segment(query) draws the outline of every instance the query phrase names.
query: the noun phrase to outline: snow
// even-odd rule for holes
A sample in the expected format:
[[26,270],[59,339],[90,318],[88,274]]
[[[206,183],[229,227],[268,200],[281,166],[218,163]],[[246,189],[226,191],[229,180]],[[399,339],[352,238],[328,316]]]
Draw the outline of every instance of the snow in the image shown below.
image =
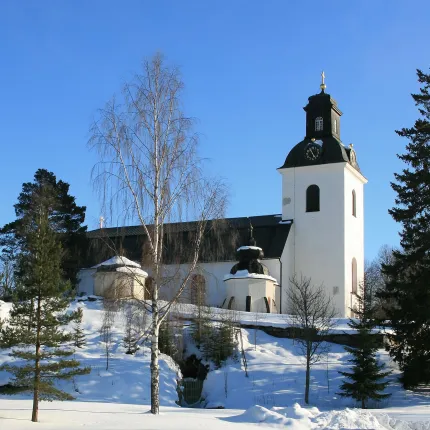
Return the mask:
[[115,270],[118,272],[121,272],[131,274],[140,275],[144,277],[148,277],[148,273],[145,271],[139,268],[135,267],[119,267]]
[[[203,385],[203,396],[209,407],[221,407],[239,409],[247,409],[252,406],[258,404],[267,408],[291,405],[296,403],[303,404],[305,379],[305,368],[303,358],[297,345],[293,339],[273,337],[259,330],[249,329],[242,329],[242,333],[249,377],[246,377],[240,355],[237,360],[231,360],[221,369],[210,371]],[[343,378],[338,372],[348,370],[350,356],[342,345],[330,344],[331,350],[321,361],[312,367],[311,375],[310,398],[312,405],[324,410],[357,406],[354,401],[340,397],[337,393]],[[389,378],[390,383],[387,391],[393,396],[379,404],[371,404],[370,407],[408,407],[420,404],[430,405],[430,399],[424,395],[405,391],[397,380],[399,372],[386,351],[381,349],[378,353],[380,361],[386,363],[388,369],[394,372]],[[430,414],[430,407],[426,413]]]
[[[113,345],[108,371],[105,366],[104,346],[99,335],[104,313],[101,302],[75,302],[71,305],[72,310],[80,306],[83,310],[83,329],[86,335],[87,345],[76,352],[76,358],[93,369],[90,374],[76,378],[76,386],[71,382],[62,382],[60,386],[77,397],[75,402],[42,402],[40,406],[40,422],[36,428],[43,430],[48,429],[69,430],[84,427],[89,430],[110,429],[199,429],[212,430],[219,429],[282,428],[296,430],[325,429],[430,430],[430,396],[403,390],[397,379],[399,372],[385,351],[379,350],[379,358],[393,373],[389,378],[390,384],[387,390],[392,396],[380,404],[369,405],[376,409],[360,410],[352,400],[342,398],[337,394],[342,378],[338,371],[347,369],[349,356],[342,345],[332,344],[330,354],[313,367],[311,373],[310,407],[303,403],[305,374],[303,360],[293,339],[275,338],[259,330],[242,329],[242,333],[249,377],[246,377],[240,355],[236,359],[230,359],[222,368],[210,371],[203,387],[204,405],[208,408],[223,407],[227,409],[186,409],[177,406],[176,382],[180,375],[178,368],[170,357],[160,354],[160,387],[161,415],[157,417],[148,414],[150,399],[149,349],[144,346],[134,355],[127,355],[121,344],[124,328],[124,320],[119,314],[113,325]],[[0,396],[0,429],[23,430],[35,427],[30,421],[31,401],[29,395],[13,396]],[[239,319],[255,324],[274,322],[285,325],[285,316],[237,312]],[[12,304],[0,302],[0,318],[6,318]],[[193,305],[182,305],[174,310],[182,310],[182,316],[195,312]],[[0,365],[10,360],[9,350],[0,350]],[[9,382],[9,374],[0,371],[0,385]],[[221,319],[223,309],[211,309]],[[348,320],[338,320],[340,328]]]
[[132,267],[141,268],[141,265],[123,256],[115,256],[105,261],[92,267],[93,268],[97,268],[101,266],[110,266],[117,265],[128,266]]
[[244,250],[257,250],[262,251],[262,248],[255,246],[242,246],[237,249],[237,252]]
[[263,279],[270,280],[276,282],[278,281],[274,278],[268,275],[261,274],[249,273],[248,270],[239,270],[234,274],[228,274],[224,276],[224,281],[231,279],[246,279],[244,278]]
[[[290,327],[292,324],[291,318],[286,314],[264,313],[259,313],[240,311],[233,311],[226,309],[212,307],[210,310],[211,315],[214,320],[224,320],[226,316],[232,316],[233,313],[234,320],[243,325],[248,325],[264,327],[285,328]],[[356,330],[349,327],[349,318],[333,318],[333,326],[329,332],[333,334],[351,334],[356,332]],[[197,306],[190,304],[184,304],[182,303],[175,305],[173,311],[176,315],[185,318],[193,318],[197,313]],[[389,332],[391,329],[375,329],[374,332]],[[245,271],[239,271],[237,273],[247,272]],[[225,275],[229,277],[234,275]],[[161,305],[163,307],[163,301]]]
[[224,410],[210,410],[162,407],[158,416],[151,415],[147,404],[143,405],[73,402],[48,402],[40,404],[39,421],[37,425],[30,421],[31,411],[31,400],[0,400],[0,428],[10,430],[27,430],[37,428],[41,430],[74,430],[82,427],[88,430],[116,429],[139,430],[143,429],[162,430],[233,430],[257,429],[264,430],[278,428],[290,430],[351,429],[397,430],[430,430],[430,421],[404,421],[385,415],[378,415],[373,412],[354,409],[337,410],[322,413],[316,408],[304,408],[297,404],[290,407],[268,409],[262,406],[256,405],[245,411],[228,409]]
[[[106,370],[105,345],[101,340],[100,333],[104,313],[101,302],[76,302],[72,304],[71,310],[81,307],[83,311],[82,327],[86,336],[86,345],[81,349],[77,349],[75,355],[82,365],[91,367],[92,371],[89,375],[80,376],[76,378],[76,387],[72,381],[62,381],[59,386],[75,396],[78,401],[138,404],[148,404],[150,400],[150,351],[148,347],[143,347],[134,355],[125,354],[125,349],[122,344],[125,323],[124,319],[120,314],[116,317],[112,329],[112,347],[108,370]],[[160,404],[166,406],[177,406],[175,402],[178,398],[176,390],[177,380],[180,376],[178,367],[170,357],[160,353]],[[13,359],[8,356],[9,350],[0,349],[0,365]],[[0,310],[0,315],[4,318],[11,307],[11,303],[2,303]],[[5,384],[9,381],[9,374],[0,371],[0,385]],[[29,398],[27,394],[13,397],[24,399]],[[0,399],[5,399],[10,397],[0,395]]]

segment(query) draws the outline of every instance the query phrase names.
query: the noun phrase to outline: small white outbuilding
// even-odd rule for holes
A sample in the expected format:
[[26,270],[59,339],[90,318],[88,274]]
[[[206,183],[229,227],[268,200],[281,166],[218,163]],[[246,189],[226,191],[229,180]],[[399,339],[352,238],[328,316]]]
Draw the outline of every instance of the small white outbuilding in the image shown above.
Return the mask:
[[122,256],[116,256],[93,267],[97,270],[93,273],[94,281],[94,294],[103,297],[109,296],[119,298],[130,298],[145,299],[145,284],[148,273],[141,269],[141,265]]
[[255,245],[255,240],[251,238],[251,245],[238,247],[237,252],[238,263],[234,265],[229,274],[224,277],[224,282],[226,285],[226,299],[224,303],[225,308],[241,311],[268,313],[279,313],[276,303],[279,303],[279,286],[276,279],[269,275],[267,267],[262,264],[260,260],[263,256],[263,250]]

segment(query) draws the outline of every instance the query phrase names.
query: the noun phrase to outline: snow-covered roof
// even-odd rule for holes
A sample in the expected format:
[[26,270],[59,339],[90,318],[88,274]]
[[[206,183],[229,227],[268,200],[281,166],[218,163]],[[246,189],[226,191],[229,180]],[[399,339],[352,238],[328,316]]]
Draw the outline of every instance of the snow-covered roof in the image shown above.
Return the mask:
[[127,267],[123,266],[125,267],[119,267],[115,270],[118,272],[126,273],[130,274],[139,275],[144,277],[148,277],[148,273],[141,269],[142,268],[132,267]]
[[242,246],[238,248],[237,251],[238,252],[242,250],[257,250],[262,251],[262,248],[255,246]]
[[268,275],[262,274],[249,273],[248,270],[239,270],[234,274],[228,274],[224,276],[224,281],[231,279],[244,279],[248,278],[257,279],[261,279],[270,280],[276,283],[278,283],[276,279]]
[[115,256],[91,268],[97,268],[101,266],[125,266],[132,267],[141,268],[141,265],[123,256]]

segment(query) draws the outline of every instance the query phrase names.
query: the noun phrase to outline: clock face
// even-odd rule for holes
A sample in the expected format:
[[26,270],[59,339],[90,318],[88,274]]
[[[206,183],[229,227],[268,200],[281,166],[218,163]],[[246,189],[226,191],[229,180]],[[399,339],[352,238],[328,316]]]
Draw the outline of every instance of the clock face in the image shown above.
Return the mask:
[[310,161],[315,161],[320,157],[322,152],[322,148],[318,144],[312,143],[305,148],[305,157]]

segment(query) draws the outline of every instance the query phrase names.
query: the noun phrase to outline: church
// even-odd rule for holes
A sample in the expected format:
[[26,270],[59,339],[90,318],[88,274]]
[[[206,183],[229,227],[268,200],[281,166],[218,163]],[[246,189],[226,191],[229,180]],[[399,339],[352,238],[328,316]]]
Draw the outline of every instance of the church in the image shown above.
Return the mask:
[[[331,296],[339,317],[350,317],[364,274],[364,212],[363,204],[364,184],[368,182],[360,170],[353,145],[345,146],[341,140],[341,112],[336,102],[326,91],[323,72],[319,93],[311,96],[304,108],[306,116],[304,139],[291,148],[282,166],[277,168],[282,182],[281,213],[271,215],[227,218],[218,237],[205,236],[197,270],[190,283],[189,291],[185,291],[181,300],[194,304],[204,298],[204,303],[211,306],[254,312],[288,313],[287,293],[292,276],[310,278],[313,285],[324,285],[327,295]],[[151,283],[141,254],[146,241],[142,226],[127,226],[115,228],[102,228],[88,232],[93,266],[79,271],[79,294],[101,294],[102,287],[97,279],[106,279],[106,272],[115,272],[123,276],[128,267]],[[182,259],[181,249],[167,245],[166,265],[171,267],[186,266],[188,261]],[[169,224],[169,232],[186,242],[187,234],[193,230],[193,222]],[[123,259],[111,259],[112,247],[103,246],[107,238],[116,243]],[[173,297],[174,285],[160,290],[160,298],[169,299]]]

